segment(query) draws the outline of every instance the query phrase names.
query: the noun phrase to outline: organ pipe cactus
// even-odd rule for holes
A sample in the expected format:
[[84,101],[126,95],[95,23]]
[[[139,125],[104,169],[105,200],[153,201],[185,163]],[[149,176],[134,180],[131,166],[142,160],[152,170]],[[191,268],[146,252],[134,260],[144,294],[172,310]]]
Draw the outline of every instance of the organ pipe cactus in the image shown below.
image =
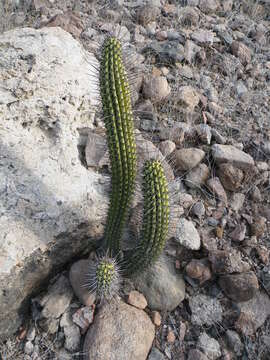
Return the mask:
[[136,150],[130,92],[127,75],[123,64],[121,42],[114,37],[108,37],[105,41],[102,48],[100,70],[100,90],[108,145],[110,158],[112,178],[111,179],[111,191],[110,202],[105,232],[106,247],[112,255],[117,255],[120,250],[120,243],[124,227],[135,186],[136,168]]
[[155,262],[161,253],[164,247],[168,233],[169,213],[168,185],[161,162],[157,160],[147,160],[144,166],[143,173],[143,182],[142,186],[144,202],[143,215],[143,221],[139,247],[137,248],[129,258],[127,262],[125,271],[128,275],[144,269]]

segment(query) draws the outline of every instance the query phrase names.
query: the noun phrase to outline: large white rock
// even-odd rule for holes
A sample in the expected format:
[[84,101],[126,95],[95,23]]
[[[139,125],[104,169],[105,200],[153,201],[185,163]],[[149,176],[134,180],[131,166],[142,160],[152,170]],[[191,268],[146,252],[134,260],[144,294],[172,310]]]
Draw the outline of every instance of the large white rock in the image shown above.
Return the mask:
[[75,255],[90,247],[91,243],[102,236],[108,201],[104,177],[84,167],[79,149],[84,144],[82,134],[92,127],[93,108],[97,103],[95,85],[90,75],[93,70],[94,57],[86,53],[77,41],[69,34],[59,28],[44,28],[40,30],[25,28],[6,32],[0,36],[0,222],[0,338],[10,334],[17,329],[30,294],[39,286],[52,270],[62,265]]

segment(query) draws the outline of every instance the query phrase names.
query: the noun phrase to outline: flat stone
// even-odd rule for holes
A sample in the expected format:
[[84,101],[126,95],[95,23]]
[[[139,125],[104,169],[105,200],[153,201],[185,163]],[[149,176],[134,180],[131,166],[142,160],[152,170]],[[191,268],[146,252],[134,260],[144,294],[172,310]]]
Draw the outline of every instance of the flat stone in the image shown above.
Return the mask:
[[236,302],[244,302],[249,300],[253,298],[258,290],[259,286],[257,278],[253,271],[245,273],[239,274],[232,274],[221,276],[219,280],[219,284],[221,288],[227,296],[231,299]]
[[223,312],[222,307],[218,299],[215,299],[205,295],[200,294],[194,296],[190,298],[189,303],[192,315],[191,318],[191,322],[196,325],[202,326],[203,325],[208,325],[210,326],[214,324],[222,322],[222,316]]
[[85,359],[105,360],[110,353],[110,360],[125,360],[130,359],[139,360],[146,359],[152,345],[155,333],[155,328],[147,314],[143,311],[124,303],[120,300],[105,304],[96,315],[94,323],[89,329],[85,338],[84,347]]
[[177,273],[173,262],[168,257],[161,257],[155,264],[144,272],[134,280],[135,286],[146,297],[149,308],[153,310],[162,311],[171,311],[179,305],[183,300],[185,296],[185,283],[181,274]]
[[205,151],[195,148],[183,148],[175,151],[175,155],[176,165],[179,170],[183,171],[190,170],[195,167],[201,162],[205,155]]
[[213,157],[217,164],[228,163],[229,163],[243,170],[247,170],[254,166],[254,161],[252,157],[248,154],[242,151],[231,145],[224,145],[216,144],[212,146],[212,153]]
[[192,221],[189,221],[183,218],[180,218],[177,224],[175,240],[176,240],[176,242],[185,247],[192,250],[199,250],[201,244],[200,237],[200,236],[194,225]]
[[93,65],[97,63],[93,55],[85,52],[82,46],[69,34],[57,26],[38,30],[30,28],[19,28],[0,34],[0,84],[0,110],[2,121],[0,132],[0,150],[1,184],[4,184],[4,191],[0,191],[0,242],[2,248],[0,258],[0,320],[1,324],[0,337],[5,337],[15,332],[22,322],[22,315],[29,304],[30,293],[37,292],[39,288],[51,274],[84,251],[89,251],[95,242],[100,239],[103,233],[108,204],[108,187],[105,182],[106,178],[92,170],[87,170],[81,161],[79,147],[81,135],[79,129],[90,127],[93,121],[91,114],[98,103],[96,84],[88,74],[93,73]]
[[147,302],[144,296],[139,292],[135,290],[134,290],[130,292],[128,296],[128,300],[127,300],[129,304],[138,308],[138,309],[142,309],[146,308],[147,304]]

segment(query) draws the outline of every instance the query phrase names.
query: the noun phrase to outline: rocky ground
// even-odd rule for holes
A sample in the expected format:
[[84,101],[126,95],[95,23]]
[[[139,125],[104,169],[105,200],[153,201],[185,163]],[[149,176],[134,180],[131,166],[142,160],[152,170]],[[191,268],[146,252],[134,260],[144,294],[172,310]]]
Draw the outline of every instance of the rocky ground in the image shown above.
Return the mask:
[[[163,258],[154,267],[135,280],[124,282],[120,296],[110,306],[96,307],[95,298],[78,286],[89,260],[82,260],[68,265],[31,299],[30,316],[25,313],[25,320],[16,336],[3,342],[0,353],[3,359],[77,359],[85,354],[85,359],[211,360],[224,359],[266,360],[270,358],[270,87],[270,1],[192,0],[178,1],[95,1],[51,0],[7,1],[0,4],[1,20],[0,31],[23,27],[40,28],[58,26],[68,32],[88,50],[97,56],[100,44],[108,33],[115,32],[124,44],[130,73],[136,128],[152,143],[137,142],[140,150],[157,147],[168,158],[173,218],[172,237],[168,242]],[[97,114],[90,128],[97,132],[80,145],[81,161],[84,167],[97,169],[101,173],[108,172],[106,150],[94,152],[97,143],[104,149],[103,122]]]

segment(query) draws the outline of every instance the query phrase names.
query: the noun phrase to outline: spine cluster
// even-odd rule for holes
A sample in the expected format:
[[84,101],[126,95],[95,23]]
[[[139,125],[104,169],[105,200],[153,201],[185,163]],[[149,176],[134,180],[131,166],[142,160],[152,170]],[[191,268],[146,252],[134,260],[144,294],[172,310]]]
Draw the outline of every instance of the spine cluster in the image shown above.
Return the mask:
[[134,190],[136,173],[136,149],[131,104],[130,91],[122,59],[122,50],[120,41],[113,37],[108,37],[103,44],[100,71],[100,89],[107,137],[107,141],[109,150],[112,176],[111,181],[111,195],[105,234],[106,245],[110,252],[115,255],[120,251],[120,242],[122,235],[124,226]]

